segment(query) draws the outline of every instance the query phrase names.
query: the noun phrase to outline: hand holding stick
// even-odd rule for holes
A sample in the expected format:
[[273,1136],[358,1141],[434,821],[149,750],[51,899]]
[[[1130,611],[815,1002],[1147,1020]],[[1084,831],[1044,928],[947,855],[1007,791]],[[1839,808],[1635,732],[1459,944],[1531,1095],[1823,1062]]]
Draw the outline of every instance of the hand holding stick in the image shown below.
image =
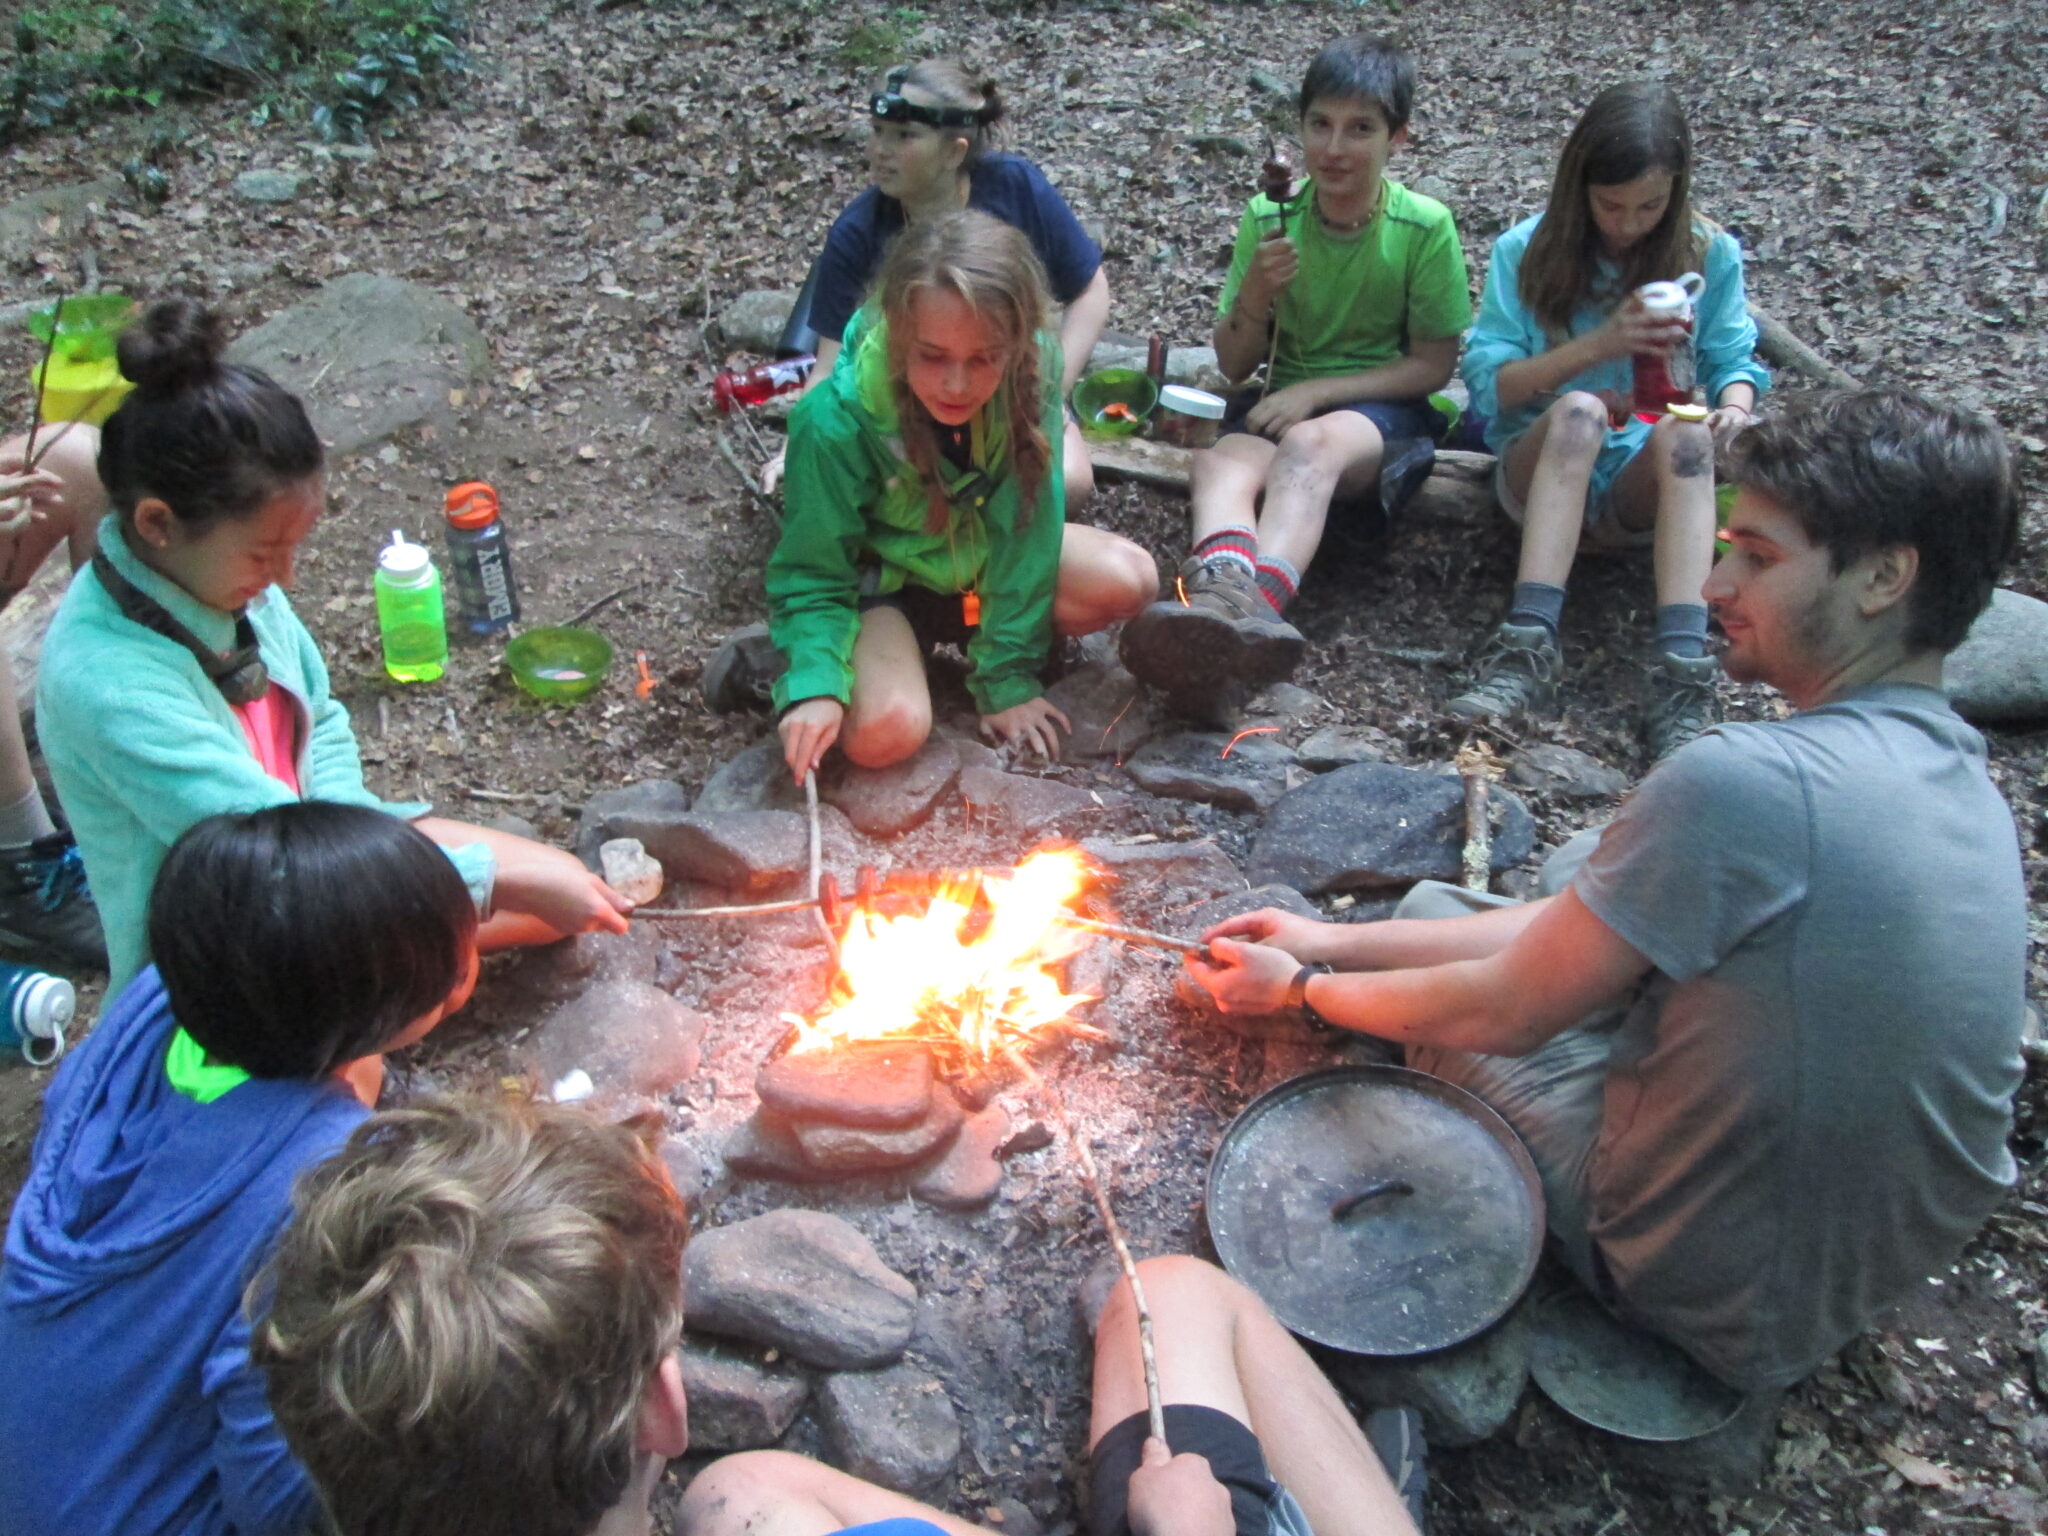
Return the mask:
[[[1286,145],[1268,136],[1267,153],[1259,174],[1259,191],[1275,205],[1277,212],[1275,233],[1285,236],[1287,217],[1295,200],[1295,168],[1291,152]],[[1274,313],[1269,325],[1269,341],[1261,390],[1261,397],[1270,392],[1272,370],[1276,353],[1279,332],[1276,295]]]

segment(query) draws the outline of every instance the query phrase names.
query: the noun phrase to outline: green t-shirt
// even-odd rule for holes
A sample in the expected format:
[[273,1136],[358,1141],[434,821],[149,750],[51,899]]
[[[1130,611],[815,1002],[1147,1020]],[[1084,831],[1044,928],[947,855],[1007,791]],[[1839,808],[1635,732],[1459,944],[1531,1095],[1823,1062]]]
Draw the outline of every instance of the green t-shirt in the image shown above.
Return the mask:
[[[1347,236],[1331,233],[1313,213],[1313,185],[1296,201],[1285,225],[1298,250],[1299,269],[1274,306],[1279,332],[1270,381],[1273,388],[1382,367],[1407,354],[1412,341],[1460,336],[1473,319],[1465,265],[1452,214],[1441,203],[1387,180],[1380,212],[1364,230]],[[1242,219],[1218,313],[1230,310],[1261,239],[1276,232],[1280,209],[1262,194],[1252,199]]]

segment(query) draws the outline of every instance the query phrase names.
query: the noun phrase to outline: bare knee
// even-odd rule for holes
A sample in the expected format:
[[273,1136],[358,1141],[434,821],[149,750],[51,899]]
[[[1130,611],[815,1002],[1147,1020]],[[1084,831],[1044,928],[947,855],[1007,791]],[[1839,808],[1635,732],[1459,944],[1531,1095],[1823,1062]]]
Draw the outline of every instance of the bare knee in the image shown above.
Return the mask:
[[928,738],[933,723],[929,699],[895,698],[872,710],[863,709],[849,725],[841,743],[847,757],[861,767],[882,768],[901,762],[915,754]]
[[1592,456],[1603,443],[1608,424],[1608,412],[1604,401],[1589,392],[1576,390],[1565,393],[1548,409],[1545,445],[1573,455]]
[[745,1531],[752,1520],[787,1500],[803,1496],[804,1477],[811,1464],[790,1453],[770,1450],[729,1454],[698,1472],[687,1487],[678,1509],[678,1529],[690,1536],[727,1536]]
[[1321,418],[1298,423],[1283,433],[1279,441],[1275,467],[1307,468],[1334,476],[1341,472],[1351,454],[1350,446],[1341,440]]
[[1669,467],[1672,474],[1681,479],[1692,479],[1710,475],[1713,467],[1713,441],[1710,429],[1702,422],[1694,422],[1667,415],[1653,426],[1650,438],[1652,451],[1658,455],[1657,463]]
[[1158,597],[1159,579],[1157,564],[1150,552],[1128,540],[1119,539],[1110,549],[1103,575],[1103,588],[1106,604],[1118,610],[1118,616],[1127,617],[1142,610]]
[[[1202,1309],[1221,1315],[1233,1304],[1242,1288],[1217,1266],[1192,1256],[1170,1255],[1144,1259],[1137,1266],[1149,1309],[1156,1317],[1160,1312]],[[1133,1318],[1136,1308],[1128,1283],[1119,1283],[1112,1291],[1101,1320],[1105,1327],[1118,1317]]]

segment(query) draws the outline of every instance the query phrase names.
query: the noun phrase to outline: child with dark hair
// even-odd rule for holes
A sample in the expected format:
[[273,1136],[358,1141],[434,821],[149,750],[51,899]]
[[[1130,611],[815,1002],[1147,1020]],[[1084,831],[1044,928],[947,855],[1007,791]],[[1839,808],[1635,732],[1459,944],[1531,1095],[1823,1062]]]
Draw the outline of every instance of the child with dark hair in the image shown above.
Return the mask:
[[789,666],[773,686],[786,760],[799,782],[836,743],[861,767],[883,767],[914,755],[929,735],[933,710],[922,657],[933,643],[958,643],[969,661],[967,684],[986,734],[1056,759],[1066,719],[1044,696],[1044,673],[1056,635],[1090,634],[1137,613],[1158,589],[1151,554],[1119,535],[1065,520],[1058,345],[1042,328],[1046,307],[1042,273],[1024,235],[984,213],[960,210],[914,224],[898,238],[829,378],[792,412],[786,520],[765,576],[773,639]]
[[626,902],[567,853],[518,837],[427,815],[426,805],[386,805],[367,790],[346,710],[332,696],[317,646],[280,589],[291,584],[296,553],[324,510],[323,449],[300,401],[260,371],[225,361],[221,320],[191,300],[155,303],[119,340],[121,371],[137,386],[102,429],[98,468],[112,505],[91,564],[72,585],[43,643],[36,710],[41,744],[78,842],[105,929],[114,991],[148,962],[144,914],[159,860],[180,833],[207,815],[312,798],[375,806],[411,820],[450,853],[489,919],[482,929],[483,947],[550,940],[595,927],[624,931]]
[[[1753,356],[1757,330],[1746,309],[1739,244],[1695,212],[1690,197],[1694,153],[1682,105],[1661,82],[1611,86],[1590,104],[1564,146],[1546,210],[1508,230],[1495,242],[1480,312],[1461,365],[1475,409],[1487,417],[1487,443],[1500,456],[1494,484],[1505,513],[1522,528],[1520,561],[1509,613],[1480,651],[1470,686],[1447,706],[1453,716],[1479,722],[1553,711],[1563,662],[1558,629],[1576,551],[1652,548],[1657,608],[1642,727],[1651,755],[1659,758],[1715,721],[1718,668],[1707,647],[1707,611],[1698,594],[1712,561],[1715,525],[1714,450],[1749,422],[1768,375]],[[1697,382],[1712,410],[1703,424],[1666,414],[1654,421],[1627,414],[1636,356],[1667,355],[1684,345],[1696,360]],[[1691,275],[1701,279],[1695,321],[1644,306],[1638,288]]]
[[293,1177],[342,1143],[379,1094],[383,1053],[414,1043],[467,1000],[477,972],[476,911],[454,865],[413,826],[373,808],[307,801],[202,820],[164,858],[148,915],[158,962],[128,985],[50,1083],[29,1175],[12,1213],[0,1267],[0,1530],[87,1536],[148,1531],[250,1535],[303,1531],[316,1514],[310,1487],[272,1423],[262,1381],[250,1364],[240,1293],[286,1218]]
[[[986,213],[1023,232],[1044,270],[1052,300],[1065,308],[1058,329],[1063,358],[1062,395],[1083,375],[1108,316],[1111,297],[1099,247],[1037,166],[1023,156],[998,150],[999,126],[1008,114],[994,81],[949,58],[933,58],[891,69],[868,100],[870,185],[834,219],[783,337],[785,351],[816,351],[811,388],[828,376],[845,339],[846,328],[864,301],[890,244],[908,225],[965,207]],[[1064,481],[1069,509],[1078,509],[1092,495],[1093,479],[1086,444],[1072,419],[1065,423]],[[781,476],[784,459],[778,455],[763,481],[771,491]]]
[[1129,669],[1197,718],[1227,720],[1247,693],[1290,675],[1306,647],[1302,634],[1283,617],[1322,539],[1329,509],[1339,497],[1392,514],[1381,471],[1414,448],[1420,462],[1449,423],[1428,398],[1450,378],[1471,309],[1461,245],[1447,208],[1386,178],[1388,159],[1407,142],[1415,73],[1409,54],[1386,39],[1360,36],[1332,42],[1310,63],[1299,97],[1308,182],[1282,202],[1256,195],[1245,211],[1219,304],[1214,343],[1220,367],[1234,381],[1269,363],[1263,394],[1225,420],[1218,444],[1195,454],[1191,470],[1193,552],[1181,569],[1179,595],[1150,606],[1122,635],[1122,656]]

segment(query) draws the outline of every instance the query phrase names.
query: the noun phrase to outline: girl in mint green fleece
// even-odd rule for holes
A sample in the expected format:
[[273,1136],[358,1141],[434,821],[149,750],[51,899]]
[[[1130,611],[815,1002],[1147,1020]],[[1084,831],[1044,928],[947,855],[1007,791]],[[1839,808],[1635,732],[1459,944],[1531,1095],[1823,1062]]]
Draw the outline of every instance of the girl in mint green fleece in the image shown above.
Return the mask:
[[450,854],[486,916],[481,945],[540,942],[596,927],[623,932],[627,903],[568,854],[519,838],[426,815],[426,805],[387,805],[366,789],[347,712],[331,695],[318,648],[285,599],[297,550],[324,509],[323,450],[300,402],[262,372],[223,361],[225,334],[218,318],[189,300],[156,303],[120,339],[120,368],[138,386],[103,427],[98,470],[113,510],[100,529],[98,557],[73,581],[43,644],[37,694],[38,734],[105,925],[113,994],[149,961],[144,921],[151,885],[165,852],[183,831],[206,816],[311,798],[375,806],[409,819]]
[[907,228],[886,259],[868,308],[854,321],[830,378],[806,395],[791,416],[783,534],[766,573],[773,639],[789,663],[774,691],[786,761],[801,781],[836,741],[861,766],[882,767],[914,755],[930,732],[932,707],[923,667],[923,642],[958,641],[970,663],[967,684],[987,734],[1055,758],[1066,718],[1044,698],[1042,675],[1055,636],[1090,633],[1138,613],[1157,591],[1151,555],[1120,536],[1064,521],[1059,350],[1042,332],[1047,305],[1042,274],[1024,236],[984,213],[961,211]]

